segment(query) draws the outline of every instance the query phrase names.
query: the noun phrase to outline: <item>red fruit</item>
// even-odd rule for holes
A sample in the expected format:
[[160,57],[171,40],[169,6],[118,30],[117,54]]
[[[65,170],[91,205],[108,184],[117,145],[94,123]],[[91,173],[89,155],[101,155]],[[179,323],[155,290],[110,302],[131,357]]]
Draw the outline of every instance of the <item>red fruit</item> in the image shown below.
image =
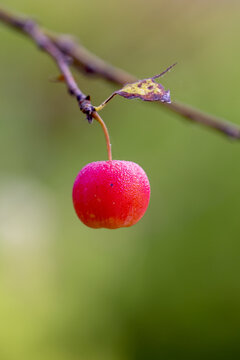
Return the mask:
[[92,228],[106,228],[113,229],[121,227],[128,227],[137,223],[144,214],[148,206],[150,195],[150,186],[148,178],[145,172],[138,164],[127,161],[114,160],[112,161],[100,161],[87,164],[79,173],[76,178],[74,183],[72,196],[75,210],[81,221],[86,225]]

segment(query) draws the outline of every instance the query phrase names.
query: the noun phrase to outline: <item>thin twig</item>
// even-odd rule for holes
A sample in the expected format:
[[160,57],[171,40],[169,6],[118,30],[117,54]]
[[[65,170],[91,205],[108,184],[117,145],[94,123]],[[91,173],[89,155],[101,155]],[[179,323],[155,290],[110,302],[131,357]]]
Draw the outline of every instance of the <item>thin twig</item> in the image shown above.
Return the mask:
[[[84,71],[88,74],[93,74],[119,85],[123,85],[139,80],[134,76],[109,64],[93,54],[81,45],[78,44],[69,37],[56,35],[46,30],[42,30],[31,20],[20,17],[0,9],[0,21],[18,30],[27,35],[31,38],[56,61],[68,87],[69,92],[76,97],[82,112],[86,114],[89,121],[91,121],[93,117],[94,108],[90,102],[90,97],[84,95],[78,87],[69,69],[66,56],[70,57],[73,61],[73,65],[79,69]],[[175,102],[168,104],[159,102],[157,103],[176,113],[188,120],[204,125],[209,128],[213,129],[233,139],[240,139],[240,128],[236,125],[219,118],[215,117],[186,105],[179,102]]]
[[27,35],[44,51],[50,55],[57,64],[61,74],[63,76],[69,92],[71,95],[75,97],[79,105],[81,111],[86,115],[88,120],[91,121],[92,119],[92,115],[95,110],[90,101],[90,97],[85,95],[79,88],[69,68],[67,56],[56,46],[48,36],[44,34],[44,33],[34,21],[17,16],[0,9],[0,20],[6,24]]

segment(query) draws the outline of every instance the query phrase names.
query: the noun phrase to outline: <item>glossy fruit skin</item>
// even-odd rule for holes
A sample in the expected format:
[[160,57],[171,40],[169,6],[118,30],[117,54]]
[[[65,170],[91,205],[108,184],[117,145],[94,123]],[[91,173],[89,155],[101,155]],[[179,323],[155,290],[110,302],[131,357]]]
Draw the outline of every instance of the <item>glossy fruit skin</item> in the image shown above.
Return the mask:
[[150,186],[148,178],[143,169],[137,164],[133,162],[118,160],[113,160],[109,161],[100,161],[87,164],[79,173],[76,178],[73,187],[72,197],[75,210],[80,220],[86,225],[92,228],[103,228],[114,229],[122,227],[128,227],[133,225],[139,221],[144,214],[148,206],[150,197]]

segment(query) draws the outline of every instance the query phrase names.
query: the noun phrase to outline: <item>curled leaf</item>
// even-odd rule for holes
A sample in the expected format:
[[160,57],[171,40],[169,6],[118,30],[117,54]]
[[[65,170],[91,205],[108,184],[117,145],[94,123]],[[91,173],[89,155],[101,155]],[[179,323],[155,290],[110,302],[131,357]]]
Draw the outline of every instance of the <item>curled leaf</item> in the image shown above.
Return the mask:
[[173,67],[176,63],[167,68],[166,70],[161,73],[150,78],[145,79],[137,81],[133,83],[124,85],[122,89],[116,91],[99,106],[94,108],[96,111],[100,111],[115,95],[119,95],[123,97],[128,99],[132,99],[139,98],[145,101],[159,101],[169,103],[171,103],[170,90],[165,90],[163,86],[155,81],[155,79],[161,77]]
[[153,78],[149,78],[149,79],[140,80],[140,81],[130,84],[125,85],[121,90],[116,91],[116,95],[117,94],[126,98],[130,99],[139,98],[145,101],[158,101],[170,103],[171,101],[170,96],[170,92],[169,90],[165,91],[163,86],[160,84],[155,82]]

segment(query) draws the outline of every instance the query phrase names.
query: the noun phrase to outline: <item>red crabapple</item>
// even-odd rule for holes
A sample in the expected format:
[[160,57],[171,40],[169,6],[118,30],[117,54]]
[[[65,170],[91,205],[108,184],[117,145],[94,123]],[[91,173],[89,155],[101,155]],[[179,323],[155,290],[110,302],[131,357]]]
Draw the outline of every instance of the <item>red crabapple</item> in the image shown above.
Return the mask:
[[116,160],[108,160],[89,163],[80,171],[75,180],[72,193],[74,208],[80,220],[86,225],[92,228],[104,228],[113,229],[123,227],[128,227],[138,222],[144,214],[148,206],[150,195],[150,186],[148,178],[143,169],[137,164],[133,162]]

